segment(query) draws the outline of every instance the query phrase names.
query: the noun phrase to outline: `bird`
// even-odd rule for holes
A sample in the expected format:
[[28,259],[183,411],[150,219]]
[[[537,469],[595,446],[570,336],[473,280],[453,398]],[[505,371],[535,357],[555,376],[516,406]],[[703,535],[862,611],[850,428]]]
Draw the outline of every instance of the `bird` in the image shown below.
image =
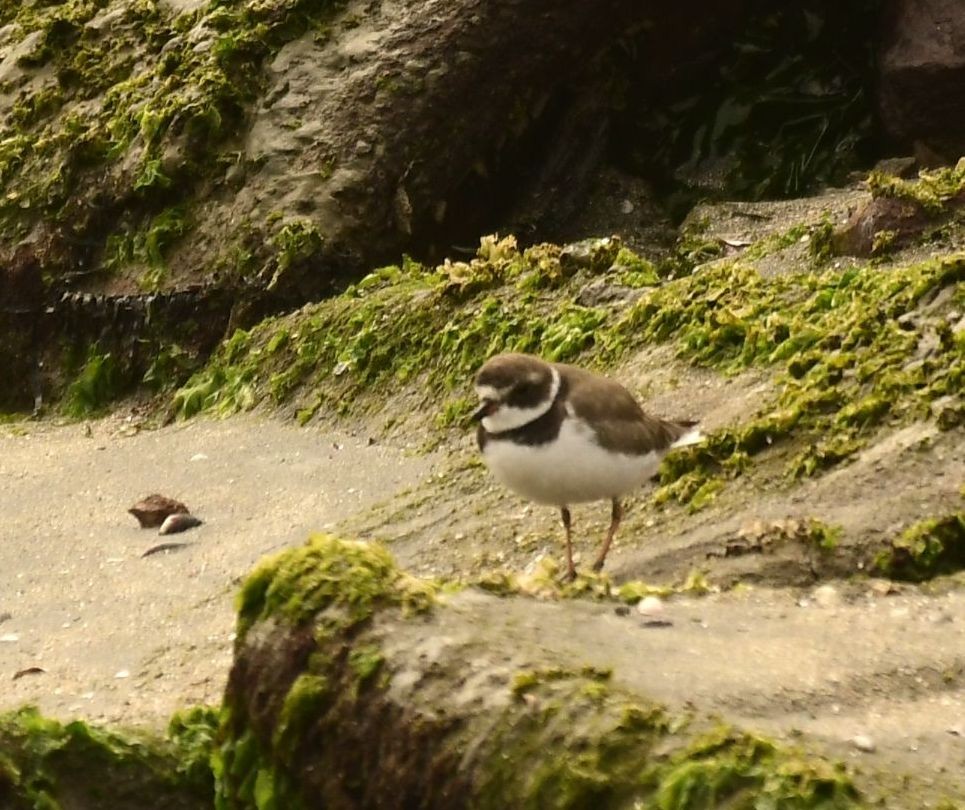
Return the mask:
[[576,578],[572,549],[571,504],[609,499],[612,505],[610,526],[592,568],[600,572],[624,514],[621,498],[656,475],[662,459],[671,449],[700,442],[703,438],[694,421],[670,421],[646,413],[626,387],[609,378],[572,365],[545,361],[537,356],[513,352],[494,355],[480,367],[473,382],[479,405],[471,417],[478,423],[476,437],[484,464],[501,484],[527,500],[559,508],[565,533],[566,553],[565,582]]

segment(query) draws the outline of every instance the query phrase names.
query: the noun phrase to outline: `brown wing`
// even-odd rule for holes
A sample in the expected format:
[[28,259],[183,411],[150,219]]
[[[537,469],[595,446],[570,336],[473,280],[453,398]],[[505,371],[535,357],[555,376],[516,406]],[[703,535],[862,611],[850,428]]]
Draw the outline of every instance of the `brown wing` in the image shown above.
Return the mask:
[[668,421],[646,414],[630,393],[619,383],[575,367],[560,364],[556,367],[569,385],[568,401],[575,413],[594,427],[600,445],[609,450],[638,455],[665,450],[692,427],[692,423]]

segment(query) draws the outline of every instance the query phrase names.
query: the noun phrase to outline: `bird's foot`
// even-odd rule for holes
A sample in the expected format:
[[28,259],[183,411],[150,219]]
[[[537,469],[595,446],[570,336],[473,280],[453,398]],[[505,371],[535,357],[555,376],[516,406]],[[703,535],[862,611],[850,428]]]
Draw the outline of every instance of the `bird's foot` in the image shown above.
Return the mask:
[[592,569],[595,573],[599,573],[603,570],[605,562],[605,558],[599,558],[592,564]]
[[575,567],[571,566],[563,574],[558,577],[558,584],[565,585],[572,583],[576,579],[577,575]]

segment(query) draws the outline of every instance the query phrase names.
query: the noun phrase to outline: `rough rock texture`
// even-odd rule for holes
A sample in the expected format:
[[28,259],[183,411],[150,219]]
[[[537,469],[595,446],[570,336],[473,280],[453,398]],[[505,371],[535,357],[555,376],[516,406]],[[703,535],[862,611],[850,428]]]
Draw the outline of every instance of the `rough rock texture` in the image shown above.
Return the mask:
[[[889,249],[909,243],[922,233],[934,219],[913,200],[883,197],[872,200],[853,214],[843,226],[836,230],[832,238],[832,247],[837,254],[867,257],[878,253],[883,247]],[[880,234],[891,234],[887,245],[882,245]]]
[[[802,722],[792,696],[852,656],[873,669],[889,654],[888,642],[854,627],[861,608],[844,606],[833,587],[819,598],[844,615],[818,651],[803,644],[780,650],[786,635],[827,619],[800,609],[791,617],[765,599],[755,606],[766,619],[757,634],[742,636],[731,624],[742,608],[733,603],[670,602],[658,619],[583,601],[555,601],[549,582],[539,589],[549,600],[484,594],[474,590],[444,593],[399,571],[382,548],[318,535],[305,546],[264,561],[243,586],[235,658],[225,700],[228,722],[220,756],[223,763],[222,800],[246,806],[254,795],[282,806],[355,810],[391,806],[433,808],[662,807],[922,808],[937,795],[954,796],[954,775],[929,784],[923,770],[900,786],[907,764],[897,763],[895,777],[866,770],[860,775],[819,755],[704,719],[707,705],[728,706],[742,693],[758,729]],[[907,640],[909,644],[961,633],[933,624]],[[750,678],[740,663],[749,656],[763,664]],[[695,661],[715,661],[713,672],[701,675]],[[942,666],[954,666],[955,654],[948,650]],[[961,611],[961,599],[949,599],[951,610]]]
[[918,145],[919,157],[932,163],[953,160],[965,153],[965,6],[958,0],[891,0],[884,19],[880,55],[880,113],[887,132],[900,143]]
[[[0,6],[0,267],[15,253],[42,271],[47,295],[19,303],[17,314],[0,310],[0,346],[18,359],[14,373],[0,382],[0,408],[24,408],[57,388],[53,372],[77,373],[85,358],[64,358],[60,345],[111,355],[121,388],[144,376],[156,354],[175,341],[191,354],[204,354],[227,329],[249,325],[268,312],[299,305],[401,254],[447,255],[510,219],[551,229],[578,214],[606,148],[607,118],[616,92],[599,57],[621,37],[642,35],[641,50],[685,30],[660,75],[679,73],[690,59],[705,62],[720,32],[713,21],[738,18],[745,0],[732,0],[721,7],[699,0],[666,10],[620,1],[602,15],[586,4],[413,0],[383,3],[288,0],[220,6],[177,3],[156,6],[121,0],[93,4]],[[604,205],[605,220],[621,225],[627,215]],[[167,296],[188,294],[189,305],[169,308]],[[95,53],[111,55],[92,71]]]
[[175,716],[165,736],[110,732],[76,721],[64,724],[42,717],[33,707],[0,714],[0,806],[5,810],[156,810],[201,810],[212,805],[213,781],[206,759],[216,722],[213,711],[195,710]]
[[[648,799],[666,807],[762,805],[782,797],[800,807],[858,807],[860,794],[845,770],[813,755],[786,749],[739,730],[676,716],[639,691],[611,682],[613,673],[576,651],[566,656],[553,644],[547,650],[513,625],[526,615],[513,609],[503,624],[496,599],[463,593],[437,606],[432,587],[401,573],[381,548],[318,536],[306,546],[264,561],[245,584],[240,598],[239,637],[226,699],[227,735],[221,750],[223,777],[219,788],[227,805],[294,806],[332,810],[397,807],[447,808],[629,807]],[[579,609],[562,620],[580,623],[586,619]]]

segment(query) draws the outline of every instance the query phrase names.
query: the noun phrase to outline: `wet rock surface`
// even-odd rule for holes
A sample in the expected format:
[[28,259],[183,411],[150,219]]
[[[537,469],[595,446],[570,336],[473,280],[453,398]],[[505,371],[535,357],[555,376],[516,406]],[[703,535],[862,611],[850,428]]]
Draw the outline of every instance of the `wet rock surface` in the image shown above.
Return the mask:
[[896,0],[888,5],[883,24],[880,57],[880,113],[890,136],[908,144],[915,143],[926,163],[954,161],[965,152],[965,64],[965,9],[955,0]]

